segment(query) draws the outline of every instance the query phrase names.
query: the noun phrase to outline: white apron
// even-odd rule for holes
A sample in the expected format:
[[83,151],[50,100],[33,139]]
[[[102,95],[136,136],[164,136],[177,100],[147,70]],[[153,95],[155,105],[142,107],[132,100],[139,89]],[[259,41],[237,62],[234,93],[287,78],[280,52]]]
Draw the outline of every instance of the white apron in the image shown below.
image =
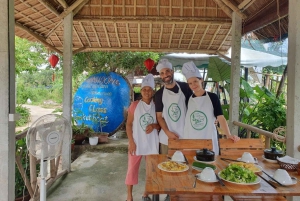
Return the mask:
[[133,135],[134,141],[136,145],[136,155],[141,155],[158,154],[159,148],[159,142],[158,133],[156,129],[153,129],[152,133],[146,134],[145,130],[147,125],[154,123],[157,123],[156,117],[155,106],[152,100],[150,104],[149,105],[144,102],[141,99],[137,105],[137,106],[134,112],[133,129]]
[[206,94],[205,96],[197,97],[194,98],[190,97],[188,104],[188,108],[185,120],[184,135],[184,139],[212,139],[213,146],[213,150],[215,153],[215,155],[219,155],[219,151],[217,131],[216,127],[214,123],[216,119],[214,115],[214,109],[211,101],[207,92],[205,92]]
[[[178,138],[183,138],[183,133],[185,117],[186,111],[185,96],[181,90],[180,86],[176,83],[179,89],[178,93],[175,93],[169,90],[164,87],[162,98],[162,102],[164,106],[163,108],[162,115],[170,131],[175,133],[180,137]],[[168,137],[163,130],[162,128],[159,134],[159,139],[160,143],[167,145],[168,145]]]

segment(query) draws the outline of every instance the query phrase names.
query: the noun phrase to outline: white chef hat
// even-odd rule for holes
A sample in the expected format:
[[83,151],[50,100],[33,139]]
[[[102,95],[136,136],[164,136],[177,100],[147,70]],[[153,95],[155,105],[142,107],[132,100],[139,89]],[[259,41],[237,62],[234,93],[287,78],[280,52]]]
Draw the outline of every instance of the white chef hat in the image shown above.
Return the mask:
[[141,88],[144,88],[142,87],[148,86],[152,88],[153,90],[154,88],[154,78],[152,74],[149,74],[143,78]]
[[187,80],[192,77],[195,77],[202,78],[201,74],[200,74],[199,70],[193,62],[194,61],[192,61],[184,63],[182,69],[182,74],[186,77],[186,81]]
[[158,63],[158,65],[156,67],[157,72],[161,73],[160,72],[161,70],[165,68],[173,69],[172,68],[172,64],[167,60],[169,59],[161,59]]

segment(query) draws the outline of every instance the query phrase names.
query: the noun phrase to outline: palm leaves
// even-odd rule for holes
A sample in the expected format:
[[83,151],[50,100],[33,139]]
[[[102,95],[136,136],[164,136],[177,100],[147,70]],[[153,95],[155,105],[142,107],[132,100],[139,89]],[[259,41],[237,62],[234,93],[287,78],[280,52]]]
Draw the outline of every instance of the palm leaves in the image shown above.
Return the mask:
[[211,57],[210,59],[209,57],[208,72],[208,78],[212,78],[212,80],[216,82],[223,81],[230,79],[231,69],[230,70],[231,66],[230,65],[222,61],[220,58],[216,57]]

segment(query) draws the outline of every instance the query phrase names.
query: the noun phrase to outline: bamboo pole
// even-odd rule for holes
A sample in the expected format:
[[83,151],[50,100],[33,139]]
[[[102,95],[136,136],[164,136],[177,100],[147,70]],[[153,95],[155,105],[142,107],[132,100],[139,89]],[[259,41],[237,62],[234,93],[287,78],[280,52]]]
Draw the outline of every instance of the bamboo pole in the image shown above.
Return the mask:
[[33,155],[29,153],[30,165],[30,181],[32,189],[36,189],[37,185],[36,186],[37,182],[37,178],[36,165],[36,159]]
[[55,167],[55,159],[51,159],[53,160],[50,160],[50,178],[55,178],[56,174],[55,176],[55,170],[56,172]]
[[54,182],[68,172],[67,170],[61,170],[63,171],[59,172],[55,178],[51,178],[47,181],[46,185],[46,189],[49,189]]
[[33,198],[34,194],[32,186],[31,187],[30,182],[28,178],[22,165],[21,158],[21,156],[20,155],[16,155],[15,157],[15,161],[17,165],[19,171],[22,177],[26,187],[31,197]]

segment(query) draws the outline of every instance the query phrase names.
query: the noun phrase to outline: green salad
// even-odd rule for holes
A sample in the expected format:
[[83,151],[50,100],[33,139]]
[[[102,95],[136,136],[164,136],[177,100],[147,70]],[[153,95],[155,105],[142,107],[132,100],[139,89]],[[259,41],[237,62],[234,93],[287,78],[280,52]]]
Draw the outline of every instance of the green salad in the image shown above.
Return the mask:
[[220,174],[221,178],[225,179],[226,180],[238,183],[250,183],[254,182],[257,178],[257,176],[251,170],[247,169],[235,164],[230,164],[230,165],[223,170],[222,170]]

